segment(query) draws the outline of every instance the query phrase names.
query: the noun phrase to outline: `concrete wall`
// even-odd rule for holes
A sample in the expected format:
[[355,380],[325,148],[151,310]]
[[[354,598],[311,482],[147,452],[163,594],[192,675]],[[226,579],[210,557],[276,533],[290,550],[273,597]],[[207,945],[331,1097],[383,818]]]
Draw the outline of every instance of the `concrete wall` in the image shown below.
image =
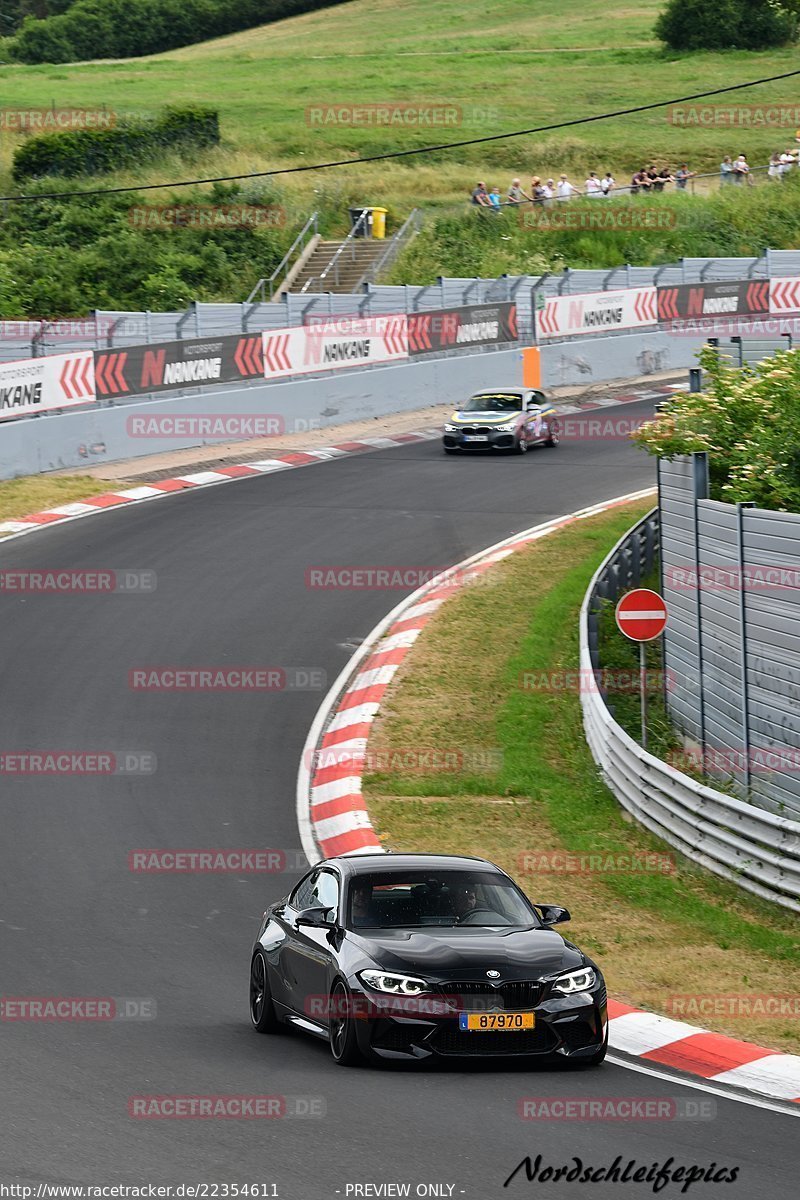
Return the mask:
[[[278,416],[288,434],[300,437],[306,430],[443,403],[455,403],[471,391],[494,385],[520,385],[522,377],[521,350],[515,349],[442,357],[369,370],[348,370],[322,377],[210,390],[172,398],[146,399],[116,407],[98,407],[57,415],[0,423],[0,479],[111,462],[208,443],[212,440],[189,436],[158,439],[130,436],[130,418],[144,414],[195,415],[237,414]],[[691,367],[704,339],[677,337],[659,332],[582,340],[541,348],[543,387],[553,387],[635,377],[658,371]]]

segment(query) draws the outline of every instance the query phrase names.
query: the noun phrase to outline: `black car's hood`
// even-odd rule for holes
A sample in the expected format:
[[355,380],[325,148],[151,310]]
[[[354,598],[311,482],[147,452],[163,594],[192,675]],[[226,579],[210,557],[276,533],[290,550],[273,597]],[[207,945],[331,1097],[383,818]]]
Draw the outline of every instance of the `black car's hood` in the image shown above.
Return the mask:
[[556,932],[542,929],[508,930],[493,928],[463,927],[429,928],[411,930],[393,929],[352,932],[347,935],[377,966],[391,970],[418,973],[430,978],[453,980],[484,979],[488,970],[498,970],[501,979],[535,979],[584,965],[584,956]]

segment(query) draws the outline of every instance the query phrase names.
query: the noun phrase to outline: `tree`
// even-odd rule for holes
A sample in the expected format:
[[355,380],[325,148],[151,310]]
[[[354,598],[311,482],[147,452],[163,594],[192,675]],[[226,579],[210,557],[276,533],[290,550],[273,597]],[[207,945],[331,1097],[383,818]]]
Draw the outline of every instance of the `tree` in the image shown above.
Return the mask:
[[656,36],[674,50],[702,50],[749,49],[760,50],[789,43],[796,39],[798,28],[798,0],[669,0],[666,9],[660,14],[655,27]]

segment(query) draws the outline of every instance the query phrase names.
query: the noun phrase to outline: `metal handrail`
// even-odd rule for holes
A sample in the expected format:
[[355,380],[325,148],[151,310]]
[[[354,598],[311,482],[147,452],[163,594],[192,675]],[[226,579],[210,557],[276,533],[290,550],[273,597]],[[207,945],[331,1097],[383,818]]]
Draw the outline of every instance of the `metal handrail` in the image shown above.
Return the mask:
[[266,301],[265,288],[269,287],[269,299],[272,300],[276,289],[275,281],[283,270],[285,278],[289,273],[291,259],[298,247],[303,243],[309,230],[313,228],[313,237],[318,233],[318,212],[314,211],[311,215],[270,277],[260,279],[246,299],[245,304],[252,304],[256,295],[259,294],[262,302]]
[[340,257],[347,249],[351,250],[352,258],[355,262],[355,251],[353,243],[362,224],[366,230],[367,220],[370,212],[370,208],[364,208],[339,248],[319,276],[310,277],[300,290],[300,294],[307,292],[312,282],[323,283],[332,269],[335,268],[335,281],[338,286],[339,278],[338,270]]
[[389,241],[384,251],[367,269],[354,287],[353,292],[359,292],[366,284],[376,282],[380,274],[394,262],[407,239],[409,240],[419,232],[424,219],[424,215],[421,209],[415,207],[398,230]]

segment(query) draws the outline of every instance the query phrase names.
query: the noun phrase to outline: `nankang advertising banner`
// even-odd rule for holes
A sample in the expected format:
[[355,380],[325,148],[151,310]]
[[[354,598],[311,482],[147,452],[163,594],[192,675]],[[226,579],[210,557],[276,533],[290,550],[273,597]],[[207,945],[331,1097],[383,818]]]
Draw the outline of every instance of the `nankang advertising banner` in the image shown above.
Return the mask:
[[258,333],[157,343],[95,352],[95,374],[98,398],[174,390],[218,383],[232,383],[246,379],[263,378],[264,368],[262,334]]
[[365,318],[334,317],[306,326],[264,333],[264,374],[267,379],[342,368],[406,360],[408,356],[407,318],[403,315]]
[[516,304],[507,302],[502,303],[468,306],[408,314],[408,348],[410,356],[463,347],[516,343],[518,339]]
[[30,416],[44,412],[93,403],[96,399],[92,350],[59,355],[46,356],[0,365],[0,420]]
[[714,282],[658,287],[658,319],[663,322],[668,322],[709,317],[725,317],[770,313],[770,282],[766,280],[741,280],[739,281]]
[[633,329],[657,325],[658,321],[655,286],[638,288],[552,297],[535,313],[537,340],[600,333],[623,329]]

